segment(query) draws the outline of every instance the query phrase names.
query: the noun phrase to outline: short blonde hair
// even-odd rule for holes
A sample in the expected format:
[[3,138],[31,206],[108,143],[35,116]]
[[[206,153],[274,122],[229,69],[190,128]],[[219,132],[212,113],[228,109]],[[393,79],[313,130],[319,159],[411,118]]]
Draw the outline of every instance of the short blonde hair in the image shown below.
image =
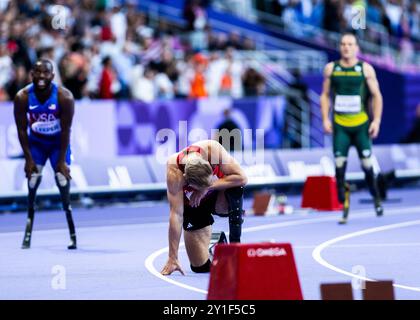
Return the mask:
[[186,163],[184,173],[185,180],[188,185],[192,185],[194,186],[206,188],[210,186],[211,184],[210,176],[212,175],[212,168],[209,162],[200,157],[192,159]]

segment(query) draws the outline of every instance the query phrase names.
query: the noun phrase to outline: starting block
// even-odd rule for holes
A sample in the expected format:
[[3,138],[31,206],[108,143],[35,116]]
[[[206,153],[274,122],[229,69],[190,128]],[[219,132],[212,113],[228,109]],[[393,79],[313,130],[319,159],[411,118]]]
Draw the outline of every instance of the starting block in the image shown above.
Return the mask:
[[336,180],[335,177],[327,176],[309,176],[304,184],[301,207],[304,208],[310,208],[318,210],[327,211],[333,211],[342,210],[343,206],[338,200],[336,184]]
[[302,300],[303,298],[291,244],[287,243],[267,243],[245,244],[233,243],[235,244],[220,244],[215,247],[215,252],[210,274],[210,279],[207,300]]
[[[384,280],[380,281],[365,281],[365,287],[362,291],[362,296],[363,300],[395,300],[395,297],[393,285],[393,280]],[[321,284],[320,288],[321,290],[321,296],[322,300],[354,300],[353,293],[352,285],[349,281],[349,283],[339,283]]]
[[228,243],[227,237],[223,231],[212,232],[210,243],[209,246],[209,256],[211,260],[213,259],[214,255],[214,249],[217,244]]
[[321,296],[322,300],[352,300],[354,299],[353,295],[353,291],[351,283],[333,283],[331,284],[321,284]]
[[262,191],[260,192],[255,192],[254,194],[253,201],[252,210],[249,210],[256,216],[263,216],[283,214],[289,214],[293,213],[293,206],[287,204],[287,197],[284,195],[277,196],[274,192]]
[[365,289],[363,289],[363,300],[395,300],[394,290],[393,285],[393,281],[391,280],[383,280],[381,281],[366,281],[365,284]]
[[255,192],[254,195],[253,199],[252,212],[253,212],[255,216],[262,216],[270,214],[275,214],[276,212],[275,207],[276,197],[273,193],[263,191],[265,192]]

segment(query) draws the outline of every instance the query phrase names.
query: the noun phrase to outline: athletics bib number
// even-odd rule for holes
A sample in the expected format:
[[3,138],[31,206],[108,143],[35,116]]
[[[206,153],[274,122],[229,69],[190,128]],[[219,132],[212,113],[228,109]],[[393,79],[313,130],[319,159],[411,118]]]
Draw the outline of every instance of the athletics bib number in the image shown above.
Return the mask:
[[337,95],[335,98],[334,109],[336,112],[343,113],[360,113],[362,110],[361,100],[361,96],[359,95]]

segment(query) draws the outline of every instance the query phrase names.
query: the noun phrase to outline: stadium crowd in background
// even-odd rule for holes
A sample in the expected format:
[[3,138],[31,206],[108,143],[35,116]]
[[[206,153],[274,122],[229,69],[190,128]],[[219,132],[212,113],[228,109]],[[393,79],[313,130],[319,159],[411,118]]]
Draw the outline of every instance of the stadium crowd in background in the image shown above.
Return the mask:
[[[91,98],[108,99],[136,99],[148,102],[159,99],[229,95],[235,97],[262,93],[264,79],[254,67],[245,65],[235,59],[235,50],[255,50],[255,45],[253,40],[234,31],[229,34],[214,34],[206,19],[205,7],[198,1],[187,1],[183,12],[187,23],[185,28],[175,27],[162,19],[152,22],[144,12],[137,10],[137,1],[127,1],[123,7],[117,1],[81,0],[35,1],[22,0],[20,1],[1,1],[0,10],[0,101],[12,100],[17,91],[30,82],[30,67],[39,58],[47,58],[53,63],[55,72],[55,82],[62,84],[72,91],[75,99]],[[58,14],[61,20],[54,21]]]
[[[339,33],[354,31],[360,39],[366,40],[370,44],[374,44],[381,48],[379,52],[381,57],[376,62],[384,62],[389,65],[394,65],[383,56],[389,46],[398,52],[399,64],[407,69],[413,69],[417,63],[415,59],[415,52],[420,50],[420,6],[418,1],[404,0],[275,0],[262,2],[263,6],[259,8],[280,17],[281,22],[287,30],[298,36],[306,36],[302,24],[310,28],[319,28],[328,32]],[[325,32],[317,32],[315,38],[311,32],[311,39],[326,45],[330,41]]]
[[[295,21],[307,24],[330,31],[343,33],[352,27],[352,20],[354,16],[354,8],[363,8],[366,14],[366,24],[374,23],[383,27],[389,35],[399,38],[408,38],[414,42],[420,42],[420,7],[417,1],[405,0],[271,0],[269,1],[262,1],[257,4],[257,8],[281,17],[284,22],[293,24]],[[372,32],[373,27],[359,30],[361,32]]]

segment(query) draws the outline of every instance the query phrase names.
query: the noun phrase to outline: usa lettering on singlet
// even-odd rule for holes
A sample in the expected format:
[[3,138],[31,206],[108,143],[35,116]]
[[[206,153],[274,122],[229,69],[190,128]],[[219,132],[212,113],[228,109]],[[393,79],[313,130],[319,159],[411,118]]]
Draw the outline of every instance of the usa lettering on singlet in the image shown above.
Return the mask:
[[58,101],[58,87],[53,82],[50,96],[44,103],[40,103],[35,94],[33,85],[31,84],[29,88],[29,96],[27,109],[27,113],[29,124],[29,134],[41,137],[50,137],[59,136],[61,131],[60,118],[60,109]]

